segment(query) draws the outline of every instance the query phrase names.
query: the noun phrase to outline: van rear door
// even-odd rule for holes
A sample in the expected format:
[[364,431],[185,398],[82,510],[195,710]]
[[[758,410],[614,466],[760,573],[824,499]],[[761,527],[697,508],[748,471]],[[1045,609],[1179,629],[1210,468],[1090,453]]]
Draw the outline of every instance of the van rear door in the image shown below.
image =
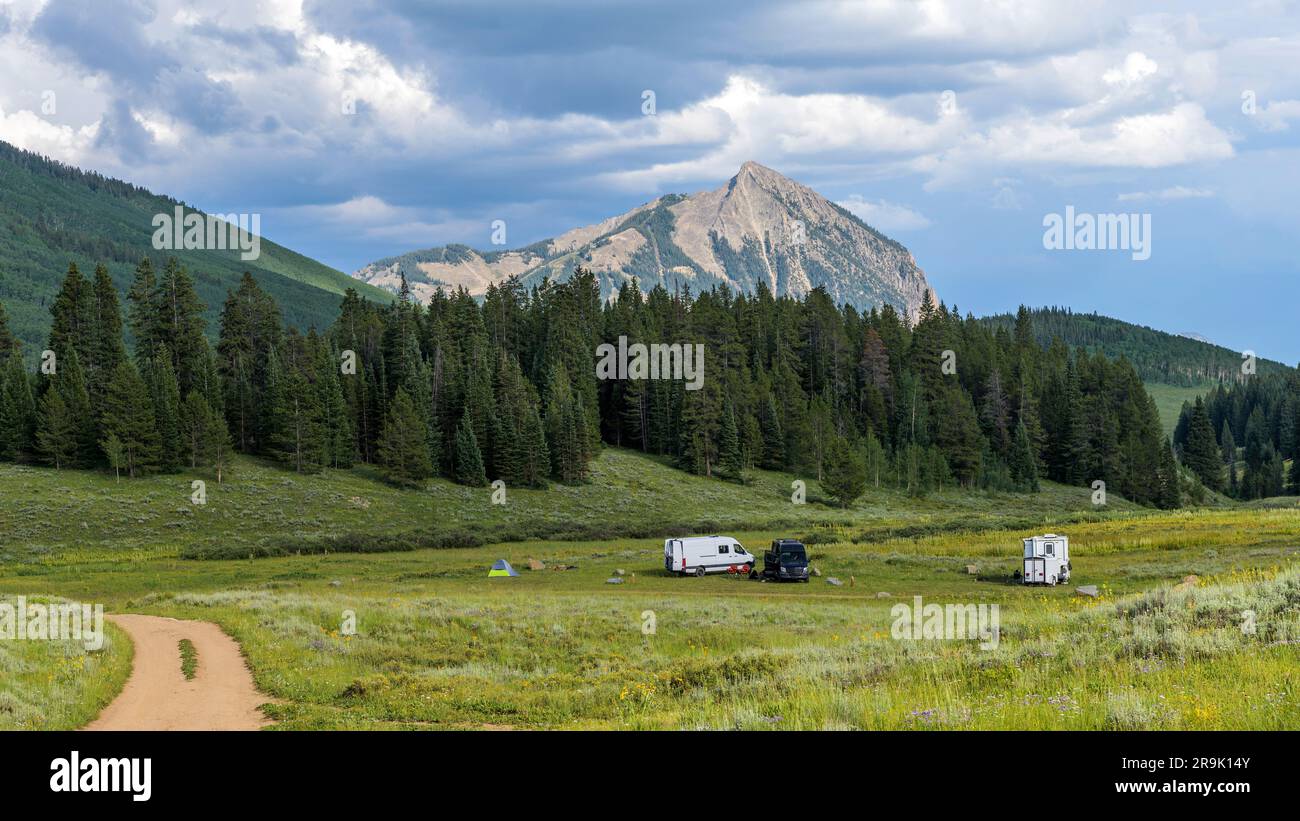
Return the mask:
[[685,569],[685,561],[681,539],[673,539],[666,542],[665,559],[665,569],[670,572],[683,572]]

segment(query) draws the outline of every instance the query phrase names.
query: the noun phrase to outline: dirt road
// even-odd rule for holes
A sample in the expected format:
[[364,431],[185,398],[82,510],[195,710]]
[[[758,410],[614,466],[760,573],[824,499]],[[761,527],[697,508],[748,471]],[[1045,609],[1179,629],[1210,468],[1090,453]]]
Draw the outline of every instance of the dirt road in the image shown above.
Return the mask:
[[[272,700],[258,692],[237,643],[213,623],[140,615],[114,615],[107,618],[129,634],[134,644],[133,668],[122,692],[85,730],[256,730],[271,723],[257,707]],[[194,680],[187,680],[182,674],[179,641],[189,638],[197,652],[197,670]]]

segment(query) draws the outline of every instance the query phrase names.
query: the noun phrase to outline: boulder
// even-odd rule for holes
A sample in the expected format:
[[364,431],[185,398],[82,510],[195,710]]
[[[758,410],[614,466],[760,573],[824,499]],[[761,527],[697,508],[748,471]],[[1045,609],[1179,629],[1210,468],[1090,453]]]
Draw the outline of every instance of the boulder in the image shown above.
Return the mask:
[[546,569],[546,565],[542,561],[535,559],[529,559],[527,564],[529,570],[538,571]]
[[884,599],[891,598],[891,594],[884,591],[882,591],[877,593],[875,597],[878,599]]
[[971,564],[973,565],[966,565],[966,573],[969,575],[978,575],[978,566]]
[[624,584],[624,579],[620,577],[611,577],[606,580],[605,584]]
[[836,586],[840,586],[844,583],[836,577],[827,577],[826,582],[829,584]]
[[1094,585],[1086,585],[1084,586],[1076,587],[1075,592],[1079,595],[1095,598],[1099,596],[1098,586]]

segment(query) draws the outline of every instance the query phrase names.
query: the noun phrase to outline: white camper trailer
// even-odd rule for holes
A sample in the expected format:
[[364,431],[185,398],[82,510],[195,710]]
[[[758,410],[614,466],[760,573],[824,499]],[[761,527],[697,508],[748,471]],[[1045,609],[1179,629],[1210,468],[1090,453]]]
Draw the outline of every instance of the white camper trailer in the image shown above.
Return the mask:
[[710,536],[667,539],[664,546],[665,569],[673,574],[703,576],[707,573],[731,572],[749,574],[755,566],[755,558],[733,537],[714,535]]
[[1054,585],[1069,581],[1071,568],[1069,560],[1068,538],[1054,534],[1048,534],[1041,536],[1035,536],[1024,539],[1023,584],[1041,584]]

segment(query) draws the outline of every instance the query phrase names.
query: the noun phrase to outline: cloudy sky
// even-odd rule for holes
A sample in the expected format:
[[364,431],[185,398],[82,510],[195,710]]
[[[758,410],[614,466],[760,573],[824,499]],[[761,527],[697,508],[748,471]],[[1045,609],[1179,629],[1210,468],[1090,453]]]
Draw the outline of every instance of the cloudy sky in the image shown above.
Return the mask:
[[[0,140],[123,178],[213,212],[260,213],[266,236],[348,272],[380,256],[455,241],[488,248],[492,220],[506,219],[509,245],[522,245],[623,211],[662,194],[718,187],[750,158],[811,186],[910,247],[944,301],[980,315],[1043,303],[1097,311],[1294,363],[1300,360],[1300,259],[1295,244],[1300,222],[1300,5],[1289,0],[1195,3],[1009,0],[986,4],[927,0],[844,2],[533,0],[232,0],[0,0]],[[1152,227],[1150,259],[1137,261],[1126,251],[1045,250],[1043,217],[1069,207],[1080,213],[1149,213]]]

